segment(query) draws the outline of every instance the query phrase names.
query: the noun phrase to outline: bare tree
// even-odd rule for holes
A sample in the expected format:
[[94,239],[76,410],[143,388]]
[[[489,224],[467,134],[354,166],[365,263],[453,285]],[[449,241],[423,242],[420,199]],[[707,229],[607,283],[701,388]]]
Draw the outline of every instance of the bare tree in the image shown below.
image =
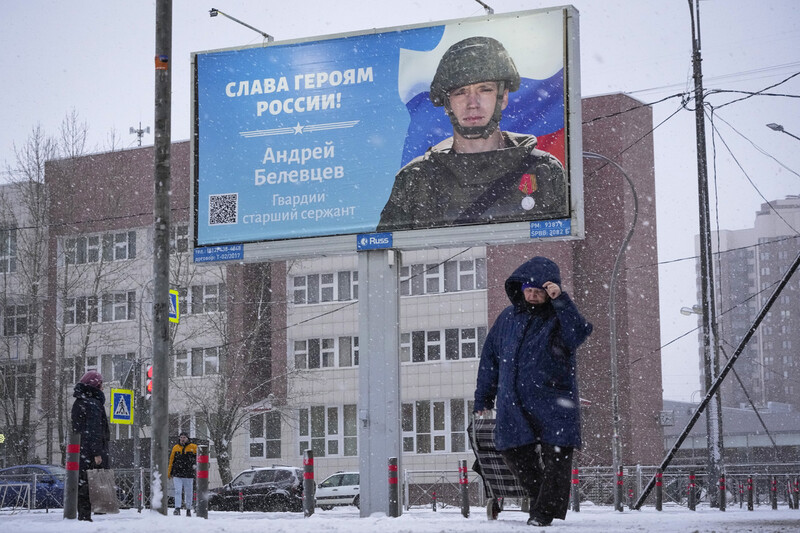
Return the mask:
[[[2,309],[4,317],[2,336],[3,349],[0,373],[2,396],[0,408],[9,445],[5,447],[8,459],[13,462],[27,462],[36,449],[36,436],[43,417],[35,416],[37,389],[37,367],[42,364],[41,323],[41,310],[47,273],[46,262],[48,198],[44,184],[45,162],[57,155],[57,144],[38,125],[33,128],[23,146],[14,146],[14,165],[7,168],[9,183],[0,190],[0,271],[2,287]],[[49,428],[52,420],[44,410],[44,420]]]

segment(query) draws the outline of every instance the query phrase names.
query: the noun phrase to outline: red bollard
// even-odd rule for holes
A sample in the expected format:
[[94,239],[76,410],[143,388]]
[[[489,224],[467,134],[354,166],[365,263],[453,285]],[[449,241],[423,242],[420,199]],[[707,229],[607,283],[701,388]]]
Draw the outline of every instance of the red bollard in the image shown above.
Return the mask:
[[689,510],[696,511],[696,493],[695,489],[696,485],[695,480],[695,474],[692,470],[689,475],[688,494],[688,506]]
[[771,481],[771,490],[770,494],[771,506],[773,510],[777,510],[778,506],[777,489],[777,478],[774,476],[772,476]]
[[621,465],[617,473],[616,500],[616,506],[615,510],[622,512],[624,507],[623,502],[624,480],[624,470]]
[[794,505],[795,510],[799,509],[800,499],[800,478],[796,477],[794,481],[793,497]]
[[244,503],[243,492],[240,490],[238,495],[239,499],[239,510],[240,512],[244,512]]
[[314,457],[313,450],[307,449],[304,453],[303,466],[304,464],[303,483],[303,506],[304,516],[306,517],[313,516],[315,504],[315,492],[316,486],[314,480]]
[[747,505],[748,511],[754,511],[753,492],[753,481],[751,475],[747,480]]
[[435,512],[437,511],[436,506],[436,493],[434,490],[432,493],[432,508],[433,512]]
[[572,490],[573,512],[580,512],[580,504],[579,481],[579,468],[572,468]]
[[204,519],[208,519],[208,490],[209,468],[209,457],[206,445],[200,445],[197,457],[197,505],[196,510],[197,516]]
[[461,512],[463,517],[468,518],[470,513],[469,504],[468,479],[467,460],[459,460],[459,482],[461,497]]
[[389,496],[389,517],[399,517],[401,513],[400,508],[399,486],[398,479],[398,461],[397,457],[390,457],[388,461],[388,474]]
[[726,497],[727,495],[726,492],[725,475],[724,473],[720,475],[719,486],[719,507],[720,511],[726,511]]
[[80,446],[81,435],[78,433],[70,432],[68,439],[66,468],[67,472],[65,483],[63,515],[65,519],[77,519],[77,507],[79,476]]
[[663,471],[659,468],[656,473],[656,491],[655,496],[656,500],[655,505],[656,511],[662,511],[663,503]]

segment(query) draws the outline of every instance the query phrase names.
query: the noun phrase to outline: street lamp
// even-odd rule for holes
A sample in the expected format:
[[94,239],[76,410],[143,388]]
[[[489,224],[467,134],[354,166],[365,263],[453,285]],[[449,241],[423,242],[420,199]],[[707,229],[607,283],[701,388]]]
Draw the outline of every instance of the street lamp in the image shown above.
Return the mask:
[[680,309],[680,313],[685,316],[689,316],[693,314],[702,315],[702,306],[696,304],[691,307],[683,307]]
[[[618,393],[619,389],[617,339],[616,313],[615,309],[617,281],[621,260],[633,235],[638,217],[638,198],[635,187],[631,179],[621,166],[612,160],[602,155],[590,152],[583,152],[583,157],[590,159],[599,159],[611,164],[621,172],[630,187],[633,198],[634,213],[630,228],[619,249],[613,267],[609,292],[609,302],[608,306],[610,341],[610,365],[612,384],[612,397],[611,401],[612,413],[612,461],[615,477],[619,472],[622,466],[621,422]],[[614,490],[614,505],[616,510],[621,512],[624,508],[620,493]]]
[[210,17],[215,17],[220,14],[260,34],[265,38],[268,43],[274,41],[274,37],[250,25],[215,8],[210,8],[209,13]]
[[779,124],[775,123],[770,123],[766,124],[766,126],[774,131],[782,132],[800,141],[800,137],[797,136],[785,130],[783,126]]

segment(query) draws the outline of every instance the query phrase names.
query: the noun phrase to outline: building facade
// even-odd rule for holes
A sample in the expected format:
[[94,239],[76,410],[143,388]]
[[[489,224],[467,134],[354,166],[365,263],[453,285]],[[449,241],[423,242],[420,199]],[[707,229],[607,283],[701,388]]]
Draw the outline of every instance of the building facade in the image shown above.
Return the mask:
[[[618,394],[624,463],[654,464],[661,458],[663,441],[657,415],[662,408],[654,177],[651,109],[622,94],[583,99],[584,150],[612,158],[628,173],[638,196],[638,206],[624,176],[613,166],[594,159],[584,161],[585,240],[536,243],[408,251],[402,252],[400,342],[403,466],[409,470],[456,469],[458,459],[472,459],[467,433],[481,344],[496,317],[508,303],[503,286],[506,277],[523,261],[535,255],[547,255],[561,266],[564,286],[596,329],[578,353],[584,441],[578,462],[585,465],[611,464],[612,394]],[[220,480],[220,471],[272,464],[301,464],[303,449],[313,449],[319,477],[338,470],[358,469],[358,363],[370,355],[359,350],[357,254],[254,264],[193,264],[189,239],[189,143],[172,145],[171,284],[180,293],[181,322],[171,327],[170,433],[186,429],[195,438],[211,442],[213,485]],[[134,371],[145,372],[150,354],[152,283],[152,147],[50,162],[45,176],[52,198],[47,254],[47,294],[43,314],[41,379],[57,384],[42,392],[42,404],[70,406],[72,385],[85,370],[96,368],[106,376],[106,390],[123,385],[133,362]],[[613,392],[610,378],[609,289],[617,253],[635,217],[639,220],[618,269],[615,298],[619,387]],[[132,443],[132,430],[118,427],[113,432],[123,462]],[[63,418],[52,421],[51,442],[63,442]],[[145,444],[150,430],[145,424],[140,433]],[[54,450],[47,460],[62,461]]]
[[[721,367],[734,353],[778,283],[795,258],[799,248],[797,230],[800,226],[800,196],[792,196],[764,204],[756,214],[753,226],[747,229],[714,232],[711,239],[714,251],[715,285]],[[721,387],[723,405],[734,407],[749,406],[751,401],[760,408],[765,408],[771,403],[784,403],[799,409],[800,379],[800,282],[795,275],[790,279],[733,367],[742,381],[742,385],[730,374]],[[703,356],[701,347],[700,359],[701,381],[703,374]]]

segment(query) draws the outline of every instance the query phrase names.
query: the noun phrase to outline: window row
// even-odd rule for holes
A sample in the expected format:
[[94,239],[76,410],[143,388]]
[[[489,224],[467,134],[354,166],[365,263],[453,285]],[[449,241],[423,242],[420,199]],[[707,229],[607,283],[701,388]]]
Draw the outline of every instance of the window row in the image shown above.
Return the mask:
[[486,337],[487,327],[480,327],[452,328],[438,330],[416,331],[401,333],[400,338],[400,362],[419,362],[449,360],[472,359],[479,355]]
[[170,377],[198,377],[214,375],[218,375],[224,363],[225,351],[222,346],[213,347],[180,349],[174,350],[172,354],[172,362],[170,370]]
[[225,311],[226,295],[226,283],[219,283],[217,284],[195,285],[188,288],[183,287],[178,289],[179,307],[181,315],[186,315],[207,314]]
[[101,258],[103,262],[119,261],[136,258],[136,231],[128,231],[127,232],[111,233],[70,238],[65,240],[65,264],[88,264],[100,262]]
[[[104,294],[100,297],[94,296],[82,296],[67,298],[63,314],[64,324],[69,325],[103,322],[110,322],[132,320],[136,318],[136,307],[137,299],[135,291],[117,291]],[[221,312],[225,310],[226,293],[225,284],[200,285],[179,289],[179,298],[180,314],[185,315]],[[7,316],[21,316],[24,306],[7,306],[20,308],[11,313],[7,312]],[[18,330],[22,327],[18,324],[14,327]]]
[[314,338],[294,341],[293,350],[295,369],[311,369],[345,367],[357,366],[359,359],[359,337],[342,336],[333,338]]
[[103,322],[112,322],[136,319],[136,291],[117,291],[104,294],[100,297],[94,296],[80,296],[66,299],[63,314],[64,325],[70,325]]
[[294,276],[292,281],[293,299],[293,304],[311,304],[328,302],[358,300],[358,271],[342,271],[334,273],[311,274],[300,276]]
[[447,261],[441,264],[414,264],[401,267],[400,274],[400,296],[406,296],[446,293],[486,289],[487,283],[486,259],[482,258]]
[[[403,452],[420,454],[464,452],[471,448],[467,433],[470,414],[473,408],[473,401],[464,399],[422,400],[402,404],[401,419]],[[302,456],[306,449],[311,449],[315,457],[354,456],[358,455],[358,435],[357,408],[355,403],[341,406],[314,406],[298,410],[298,441],[299,445],[298,454]],[[255,430],[251,416],[251,457],[264,457],[260,452],[270,438],[280,439],[280,415],[273,413],[266,413],[272,416],[272,429],[268,430],[261,415],[256,415]]]

